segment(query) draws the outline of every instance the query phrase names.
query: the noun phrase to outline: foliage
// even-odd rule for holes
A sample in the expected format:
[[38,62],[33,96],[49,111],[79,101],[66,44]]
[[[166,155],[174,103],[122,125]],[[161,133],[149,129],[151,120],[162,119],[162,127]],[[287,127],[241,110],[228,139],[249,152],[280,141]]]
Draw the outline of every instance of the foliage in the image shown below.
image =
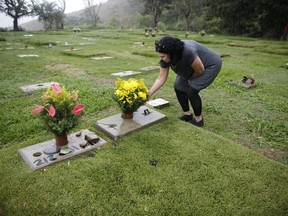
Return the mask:
[[197,17],[201,15],[201,11],[203,11],[203,5],[204,7],[203,1],[193,0],[181,0],[174,3],[176,8],[179,12],[181,18],[182,17],[184,19],[185,23],[185,31],[190,31],[190,29],[192,21],[193,20]]
[[279,37],[282,33],[283,29],[287,22],[287,15],[288,11],[287,2],[284,0],[275,1],[269,0],[264,1],[260,0],[252,1],[246,0],[242,1],[232,0],[206,0],[208,8],[207,19],[210,20],[216,17],[223,19],[224,28],[228,33],[233,34],[243,35],[244,34],[254,36],[262,36]]
[[32,114],[37,114],[39,113],[47,128],[49,130],[56,135],[62,135],[67,134],[77,125],[84,106],[78,102],[78,95],[76,91],[70,92],[66,91],[65,87],[61,87],[58,83],[51,83],[51,87],[50,87],[43,93],[42,98],[42,105],[35,105],[36,107],[32,112]]
[[162,13],[165,8],[169,7],[170,1],[171,0],[142,0],[145,6],[145,9],[144,14],[150,14],[152,18],[151,22],[151,26],[152,28],[156,28],[157,26],[157,24]]
[[158,22],[157,27],[158,30],[165,32],[165,31],[167,28],[165,24],[166,23],[160,22]]
[[223,27],[223,22],[221,18],[214,18],[212,19],[207,21],[206,19],[205,21],[205,25],[201,27],[204,27],[207,31],[207,32],[211,33],[220,34],[226,34],[225,29]]
[[115,83],[114,99],[118,104],[123,113],[132,113],[136,111],[141,105],[144,105],[148,98],[147,96],[148,92],[148,90],[145,84],[143,79],[139,80],[138,80],[134,78],[130,78],[127,80],[122,80],[121,78],[117,78],[117,80]]
[[64,15],[65,7],[65,0],[63,0],[64,4],[63,3],[62,7],[58,6],[55,2],[49,2],[45,1],[42,3],[34,6],[35,14],[38,15],[38,19],[44,23],[44,28],[47,29],[51,29],[54,27],[59,29],[63,29],[64,27],[64,19],[65,13]]
[[0,32],[7,32],[8,30],[8,28],[6,28],[0,27]]
[[147,15],[149,14],[145,15],[137,14],[137,25],[140,29],[141,28],[147,27],[151,25],[151,15]]

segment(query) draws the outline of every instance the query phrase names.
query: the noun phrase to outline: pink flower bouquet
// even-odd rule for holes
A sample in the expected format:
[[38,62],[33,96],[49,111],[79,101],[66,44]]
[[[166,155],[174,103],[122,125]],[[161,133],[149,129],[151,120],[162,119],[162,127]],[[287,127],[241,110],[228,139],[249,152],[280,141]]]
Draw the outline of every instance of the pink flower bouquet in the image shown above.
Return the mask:
[[32,112],[32,114],[40,114],[46,125],[47,129],[56,135],[61,135],[68,134],[78,123],[84,107],[84,105],[79,103],[78,98],[78,92],[76,91],[70,92],[66,91],[65,87],[63,87],[57,83],[51,83],[49,88],[43,93],[42,98],[42,105],[35,104],[35,108]]

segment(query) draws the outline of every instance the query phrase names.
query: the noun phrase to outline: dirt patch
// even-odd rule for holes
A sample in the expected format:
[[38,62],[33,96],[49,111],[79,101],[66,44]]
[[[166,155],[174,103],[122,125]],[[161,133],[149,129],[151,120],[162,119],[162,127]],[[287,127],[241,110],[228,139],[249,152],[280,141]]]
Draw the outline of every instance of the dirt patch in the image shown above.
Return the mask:
[[286,148],[272,148],[266,147],[268,148],[263,148],[256,150],[265,156],[276,161],[278,161],[282,163],[286,164],[288,163],[288,159],[287,155],[288,153],[288,149]]
[[86,73],[82,70],[73,66],[74,65],[68,64],[57,64],[55,65],[46,65],[45,68],[49,70],[59,70],[67,74],[68,75],[74,76],[77,75],[85,75]]
[[272,159],[276,159],[275,158],[277,154],[277,152],[279,153],[277,149],[273,148],[262,148],[258,150],[258,151],[267,157]]
[[101,83],[103,85],[111,87],[114,87],[115,83],[115,79],[110,78],[112,79],[104,78],[98,78],[97,81]]
[[121,112],[119,108],[111,107],[113,108],[108,108],[101,111],[97,113],[96,117],[107,116],[108,114],[112,114],[118,111],[118,109],[120,113]]

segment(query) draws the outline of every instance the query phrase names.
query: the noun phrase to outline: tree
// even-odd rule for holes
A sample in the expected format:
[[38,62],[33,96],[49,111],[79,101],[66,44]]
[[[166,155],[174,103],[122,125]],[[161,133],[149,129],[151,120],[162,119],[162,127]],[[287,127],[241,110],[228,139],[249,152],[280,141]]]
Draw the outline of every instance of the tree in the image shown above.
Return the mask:
[[203,6],[203,0],[178,0],[180,1],[175,1],[175,3],[174,3],[179,12],[184,18],[186,26],[186,28],[185,26],[186,31],[190,31],[190,27],[192,22],[192,18],[193,18],[201,13]]
[[64,27],[64,18],[65,14],[64,13],[66,6],[65,0],[62,0],[58,2],[60,2],[61,6],[59,6],[55,3],[57,2],[49,2],[45,1],[42,3],[38,4],[34,6],[35,14],[38,15],[38,19],[44,23],[44,28],[47,29],[52,29],[54,25],[56,27],[54,28],[59,28],[63,29]]
[[33,14],[33,0],[30,4],[28,1],[24,0],[1,0],[0,3],[0,12],[4,12],[6,15],[10,16],[13,20],[13,30],[15,31],[19,31],[20,29],[18,25],[18,19],[25,16],[29,16]]
[[209,9],[207,13],[208,20],[219,17],[223,20],[223,24],[228,33],[233,34],[244,34],[254,36],[268,36],[273,37],[281,35],[283,27],[288,20],[288,9],[287,0],[280,0],[276,1],[272,0],[253,0],[255,1],[247,0],[206,0]]
[[87,14],[89,18],[93,27],[97,27],[98,22],[100,19],[99,14],[102,4],[101,2],[99,5],[98,5],[94,3],[94,0],[83,0],[83,2],[85,6],[85,10],[86,16]]
[[153,28],[157,27],[157,24],[161,15],[162,11],[167,7],[169,7],[170,0],[139,0],[142,1],[144,3],[145,11],[145,13],[151,14],[152,18],[152,26]]
[[58,10],[59,9],[55,14],[55,22],[56,28],[60,29],[64,29],[64,21],[65,15],[66,5],[66,1],[64,0],[59,0],[60,6],[58,6]]

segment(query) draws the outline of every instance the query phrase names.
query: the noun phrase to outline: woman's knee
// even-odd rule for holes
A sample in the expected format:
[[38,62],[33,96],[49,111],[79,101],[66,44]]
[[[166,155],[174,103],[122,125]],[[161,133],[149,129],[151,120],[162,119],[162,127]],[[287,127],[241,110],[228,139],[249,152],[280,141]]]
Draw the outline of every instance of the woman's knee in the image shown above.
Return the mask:
[[198,96],[198,95],[200,91],[201,90],[197,90],[190,86],[188,86],[187,91],[187,93],[189,97]]

